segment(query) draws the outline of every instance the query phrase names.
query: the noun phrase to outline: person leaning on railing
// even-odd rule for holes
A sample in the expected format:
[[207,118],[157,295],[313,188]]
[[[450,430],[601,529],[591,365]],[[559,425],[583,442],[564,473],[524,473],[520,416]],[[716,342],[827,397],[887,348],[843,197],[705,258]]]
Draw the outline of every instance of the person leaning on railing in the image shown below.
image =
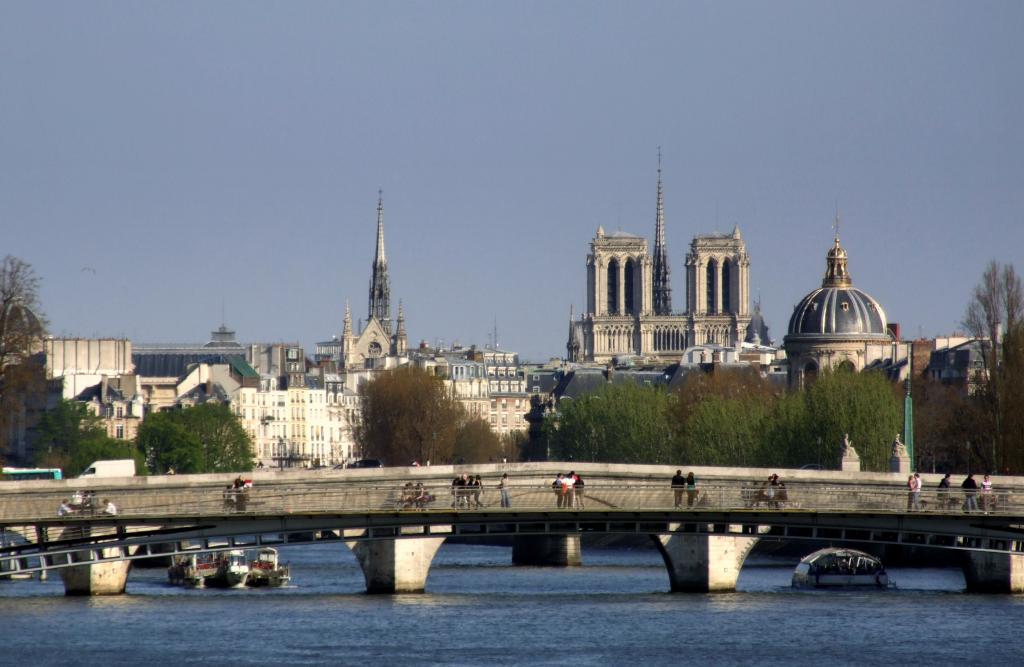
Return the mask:
[[678,508],[681,507],[683,493],[686,487],[686,480],[683,476],[681,470],[677,470],[671,481],[674,497],[674,507]]
[[978,485],[972,474],[969,473],[966,479],[962,482],[961,487],[963,489],[965,498],[963,508],[964,512],[979,511],[977,500],[977,495]]
[[991,479],[989,474],[985,474],[981,486],[981,510],[987,513],[995,510],[995,506]]
[[694,473],[691,470],[688,474],[685,480],[685,488],[687,499],[687,508],[693,507],[694,504],[698,495],[697,485],[695,479]]
[[937,498],[939,507],[943,509],[949,509],[951,499],[950,496],[951,474],[946,472],[943,478],[938,485]]

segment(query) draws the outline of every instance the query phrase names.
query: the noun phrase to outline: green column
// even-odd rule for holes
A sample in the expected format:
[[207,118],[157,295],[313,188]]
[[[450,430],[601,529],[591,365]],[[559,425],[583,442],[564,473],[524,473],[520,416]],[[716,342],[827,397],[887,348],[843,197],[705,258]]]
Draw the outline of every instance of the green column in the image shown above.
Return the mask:
[[910,461],[910,466],[911,470],[917,470],[914,449],[913,406],[911,388],[912,384],[913,364],[913,344],[911,343],[908,353],[908,376],[906,382],[906,391],[904,405],[904,438],[905,444]]

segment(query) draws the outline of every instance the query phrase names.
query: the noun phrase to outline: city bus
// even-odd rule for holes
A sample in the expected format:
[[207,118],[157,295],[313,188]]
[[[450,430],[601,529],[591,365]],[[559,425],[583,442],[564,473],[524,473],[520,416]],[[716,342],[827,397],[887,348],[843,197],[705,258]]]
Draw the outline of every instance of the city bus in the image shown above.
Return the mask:
[[27,468],[3,467],[0,470],[0,479],[7,481],[49,480],[59,480],[63,479],[61,468]]

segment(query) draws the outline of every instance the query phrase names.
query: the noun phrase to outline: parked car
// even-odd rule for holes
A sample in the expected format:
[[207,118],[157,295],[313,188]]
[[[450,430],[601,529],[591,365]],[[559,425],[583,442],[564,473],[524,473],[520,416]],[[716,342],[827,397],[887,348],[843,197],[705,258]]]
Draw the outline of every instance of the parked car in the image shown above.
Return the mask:
[[380,468],[384,467],[382,462],[378,459],[360,459],[345,466],[350,469],[365,468]]

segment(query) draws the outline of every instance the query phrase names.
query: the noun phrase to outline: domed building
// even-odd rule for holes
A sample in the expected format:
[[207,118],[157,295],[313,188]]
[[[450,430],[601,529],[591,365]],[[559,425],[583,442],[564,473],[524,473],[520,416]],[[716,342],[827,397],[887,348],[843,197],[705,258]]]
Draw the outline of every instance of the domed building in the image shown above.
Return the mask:
[[815,377],[822,369],[843,367],[858,371],[880,362],[890,362],[899,354],[894,338],[888,329],[886,315],[880,303],[867,293],[854,287],[848,271],[848,258],[837,234],[833,246],[827,254],[827,268],[821,287],[807,294],[794,309],[783,344],[789,365],[788,378],[791,386],[800,386]]

